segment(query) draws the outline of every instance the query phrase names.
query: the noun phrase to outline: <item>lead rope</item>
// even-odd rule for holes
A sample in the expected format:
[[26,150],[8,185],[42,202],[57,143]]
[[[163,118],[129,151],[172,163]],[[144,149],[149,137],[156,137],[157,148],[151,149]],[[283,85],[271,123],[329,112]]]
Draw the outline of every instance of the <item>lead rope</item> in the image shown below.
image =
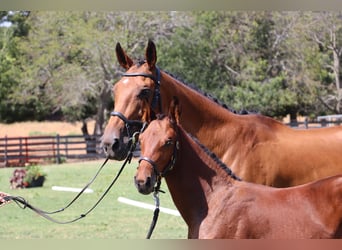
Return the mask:
[[153,196],[155,203],[155,208],[153,216],[148,233],[147,234],[146,239],[150,239],[156,225],[158,220],[159,214],[160,209],[159,208],[160,205],[159,194],[161,182],[161,177],[158,177],[157,185],[156,186],[154,190]]
[[[20,208],[24,209],[27,207],[38,214],[39,215],[51,221],[60,224],[72,223],[71,222],[61,222],[54,219],[50,216],[47,215],[49,215],[58,213],[64,211],[74,203],[84,192],[95,180],[103,168],[106,164],[110,158],[106,158],[105,160],[98,170],[95,175],[84,187],[74,198],[71,202],[70,202],[64,207],[57,210],[51,212],[40,209],[33,206],[27,201],[23,197],[17,196],[11,196],[9,195],[2,198],[7,202],[14,201]],[[79,218],[75,219],[75,221],[80,219],[81,218],[85,217],[85,215],[81,215]]]
[[[64,207],[57,210],[51,212],[42,210],[40,210],[41,213],[48,214],[53,214],[61,212],[65,210],[73,204],[84,192],[95,180],[105,165],[109,159],[107,157],[101,166],[98,170],[95,175],[84,187],[74,198],[71,202]],[[24,198],[20,197],[16,197],[8,195],[3,197],[4,200],[9,202],[9,201],[13,200],[17,200],[18,203],[19,201],[18,200],[24,201]],[[19,202],[21,203],[23,203],[24,202]],[[17,198],[19,199],[16,199]]]
[[[136,143],[135,136],[133,136],[132,142],[133,142],[131,146],[128,154],[125,161],[121,167],[115,178],[103,194],[99,199],[87,212],[82,214],[78,217],[74,219],[67,221],[60,221],[55,219],[48,215],[49,214],[60,212],[65,210],[64,209],[68,207],[84,192],[89,183],[86,186],[75,198],[72,202],[68,204],[65,208],[57,210],[53,212],[47,212],[38,208],[35,207],[28,203],[23,197],[17,196],[7,196],[3,197],[3,200],[8,201],[14,201],[20,208],[24,209],[27,207],[38,214],[39,215],[52,222],[59,224],[67,224],[75,222],[83,218],[96,208],[96,207],[102,200],[106,195],[115,183],[121,174],[126,164],[131,162],[133,155],[133,153],[136,147]],[[92,183],[100,171],[108,160],[108,158],[107,158],[96,175],[91,181],[90,183]]]

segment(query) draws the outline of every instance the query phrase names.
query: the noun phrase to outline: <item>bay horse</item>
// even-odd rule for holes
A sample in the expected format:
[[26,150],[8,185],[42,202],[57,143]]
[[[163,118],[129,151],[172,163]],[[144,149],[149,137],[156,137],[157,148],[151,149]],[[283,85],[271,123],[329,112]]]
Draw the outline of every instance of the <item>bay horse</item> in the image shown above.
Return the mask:
[[156,181],[160,178],[164,177],[173,200],[181,215],[188,227],[188,238],[232,238],[236,239],[255,238],[278,239],[340,238],[342,237],[342,175],[330,177],[294,187],[278,188],[242,181],[210,151],[189,135],[179,123],[178,112],[171,109],[169,116],[162,116],[151,122],[144,132],[140,133],[141,156],[135,178],[135,184],[139,192],[143,194],[148,194],[154,191]]
[[111,116],[105,128],[101,143],[109,159],[122,160],[126,157],[129,147],[129,134],[138,130],[136,121],[150,121],[158,113],[167,113],[173,96],[177,96],[182,104],[183,114],[181,118],[181,123],[184,129],[195,136],[207,147],[212,151],[239,176],[246,181],[277,187],[285,187],[298,185],[329,176],[342,173],[342,130],[340,126],[307,130],[299,130],[293,129],[271,118],[257,114],[240,115],[230,111],[207,96],[189,87],[169,74],[161,70],[156,66],[157,56],[155,44],[149,40],[145,54],[145,60],[134,63],[122,48],[119,42],[116,46],[116,53],[119,64],[126,70],[121,79],[114,85],[113,90],[115,105]]

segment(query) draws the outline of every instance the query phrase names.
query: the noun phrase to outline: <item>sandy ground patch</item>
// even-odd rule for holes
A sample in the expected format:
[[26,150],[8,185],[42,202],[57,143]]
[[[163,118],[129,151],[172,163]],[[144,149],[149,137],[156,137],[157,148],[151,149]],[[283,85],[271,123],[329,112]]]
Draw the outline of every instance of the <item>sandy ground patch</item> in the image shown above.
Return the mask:
[[[0,137],[4,137],[6,136],[10,137],[23,136],[46,135],[53,135],[57,134],[64,135],[81,135],[82,133],[81,129],[82,125],[82,122],[78,122],[72,123],[56,121],[45,121],[43,122],[32,121],[28,122],[20,122],[9,124],[4,124],[0,123]],[[92,134],[94,127],[95,121],[88,121],[88,131]]]

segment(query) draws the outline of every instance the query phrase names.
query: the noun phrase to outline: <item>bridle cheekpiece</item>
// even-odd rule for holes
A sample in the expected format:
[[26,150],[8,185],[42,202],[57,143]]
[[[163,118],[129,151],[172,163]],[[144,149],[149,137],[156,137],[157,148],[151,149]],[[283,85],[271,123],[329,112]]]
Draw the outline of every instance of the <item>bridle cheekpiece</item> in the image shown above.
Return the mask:
[[142,156],[139,159],[139,164],[141,161],[145,161],[149,163],[153,168],[154,172],[156,175],[158,179],[160,179],[164,177],[173,169],[177,159],[177,152],[179,149],[179,142],[178,139],[175,143],[173,150],[173,152],[170,160],[163,169],[162,171],[159,171],[157,167],[157,164],[153,160],[148,157]]
[[[135,77],[140,76],[149,78],[153,80],[155,84],[155,88],[151,105],[153,109],[156,109],[158,104],[159,112],[162,113],[162,109],[160,91],[160,80],[161,76],[160,71],[158,67],[155,67],[156,71],[156,78],[153,74],[143,73],[123,73],[122,76],[127,77]],[[144,122],[137,120],[130,120],[125,117],[122,113],[117,111],[114,111],[109,114],[112,116],[116,116],[121,119],[124,123],[127,130],[127,133],[128,137],[132,137],[133,133],[131,133],[131,127],[134,126],[141,128],[144,126]]]
[[155,84],[155,88],[153,97],[152,101],[152,105],[151,103],[153,109],[156,109],[158,104],[159,112],[160,113],[162,113],[161,99],[160,92],[160,87],[161,81],[160,83],[161,76],[160,71],[158,67],[155,67],[156,72],[156,76],[152,75],[154,74],[142,73],[123,73],[122,76],[127,77],[135,77],[140,76],[149,78],[153,80]]

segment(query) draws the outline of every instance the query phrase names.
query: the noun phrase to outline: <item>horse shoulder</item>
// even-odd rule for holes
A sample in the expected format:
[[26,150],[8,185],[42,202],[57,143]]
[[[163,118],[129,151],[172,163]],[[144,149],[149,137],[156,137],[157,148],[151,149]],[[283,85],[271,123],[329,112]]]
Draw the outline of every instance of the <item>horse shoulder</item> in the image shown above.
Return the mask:
[[228,187],[224,185],[217,188],[210,198],[208,202],[208,212],[206,216],[201,223],[199,233],[199,238],[236,238],[236,233],[238,229],[240,223],[241,215],[244,213],[246,204],[244,204],[244,200],[238,194],[240,190],[234,183]]
[[283,153],[280,146],[281,141],[282,129],[288,130],[277,121],[260,115],[247,115],[240,117],[241,121],[241,127],[235,132],[236,136],[232,145],[227,152],[225,161],[230,160],[229,164],[235,173],[244,180],[256,183],[269,185],[272,184],[272,177],[277,170],[278,166],[278,157]]
[[[316,199],[318,203],[317,206],[323,211],[328,211],[330,210],[333,215],[338,217],[335,217],[336,221],[342,222],[342,175],[337,175],[335,176],[328,177],[316,182],[315,181],[316,187],[315,192],[312,199]],[[325,196],[319,200],[319,199],[315,197]],[[327,216],[331,219],[332,219],[332,216]]]
[[315,221],[317,225],[320,225],[323,234],[324,231],[325,235],[330,235],[331,238],[342,238],[342,175],[337,175],[321,179],[321,180],[312,182],[302,186],[306,187],[308,192],[307,198],[311,203],[312,209],[307,209],[313,221]]
[[248,178],[241,177],[245,180],[256,182],[262,184],[279,187],[284,187],[293,186],[309,182],[313,180],[340,173],[342,173],[342,127],[336,127],[323,129],[297,130],[290,128],[279,122],[267,117],[259,116],[253,116],[253,119],[260,122],[256,123],[249,135],[250,140],[249,152],[245,152],[244,165],[241,169]]
[[259,208],[255,208],[256,202],[257,204],[259,190],[256,191],[252,188],[255,187],[263,189],[264,186],[245,182],[234,181],[232,185],[228,188],[223,186],[221,189],[215,191],[215,195],[210,199],[208,216],[203,221],[200,228],[200,238],[204,236],[207,238],[229,238],[233,239],[252,238],[263,238],[264,232],[258,231],[258,226],[267,226],[267,220],[262,214],[264,213],[258,213],[263,216],[254,216],[253,211]]

